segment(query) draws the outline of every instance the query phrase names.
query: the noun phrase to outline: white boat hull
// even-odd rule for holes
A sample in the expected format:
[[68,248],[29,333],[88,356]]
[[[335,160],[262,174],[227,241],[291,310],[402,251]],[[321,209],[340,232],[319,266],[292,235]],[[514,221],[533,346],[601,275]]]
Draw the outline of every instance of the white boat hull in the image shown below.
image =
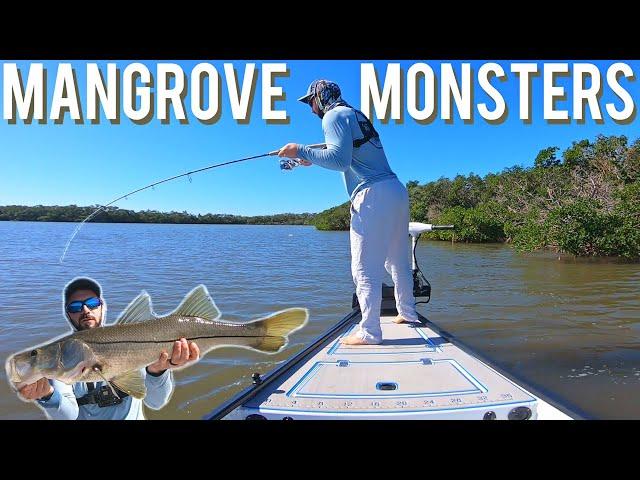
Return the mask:
[[427,325],[392,323],[392,316],[382,316],[381,321],[384,341],[381,345],[363,346],[347,346],[340,344],[340,339],[350,334],[357,326],[356,321],[286,375],[271,382],[268,387],[228,414],[225,419],[265,418],[270,419],[378,419],[407,420],[428,419],[439,420],[506,419],[519,417],[525,419],[572,419],[567,415],[456,345]]

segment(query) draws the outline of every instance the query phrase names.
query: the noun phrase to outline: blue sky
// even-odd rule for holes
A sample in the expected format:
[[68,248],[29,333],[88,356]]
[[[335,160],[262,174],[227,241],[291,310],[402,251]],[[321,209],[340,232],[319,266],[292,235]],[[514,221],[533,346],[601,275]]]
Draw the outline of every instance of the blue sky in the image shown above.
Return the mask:
[[[213,63],[219,73],[222,84],[221,117],[214,125],[203,125],[189,112],[189,95],[185,100],[190,123],[184,126],[174,119],[166,126],[156,118],[144,125],[136,125],[123,114],[120,125],[112,125],[103,118],[100,125],[76,125],[67,114],[63,125],[56,125],[50,120],[46,125],[0,122],[0,204],[89,205],[106,203],[123,194],[157,180],[212,164],[254,155],[276,149],[288,142],[313,143],[323,142],[320,120],[311,113],[308,106],[296,101],[314,78],[326,78],[336,81],[341,87],[345,100],[360,108],[360,61],[289,61],[285,59],[251,61],[259,68],[263,63],[286,62],[291,74],[275,81],[287,94],[286,100],[277,102],[276,109],[286,109],[291,119],[288,125],[266,124],[261,115],[261,74],[258,78],[250,124],[238,124],[231,116],[222,62],[203,59],[198,61],[177,61],[187,74],[200,61]],[[606,84],[606,69],[616,61],[580,61],[597,65],[603,77],[603,93],[600,103],[605,121],[599,125],[588,117],[584,123],[550,124],[543,119],[542,74],[533,80],[533,121],[526,126],[518,117],[518,81],[508,66],[515,61],[499,61],[509,77],[505,82],[492,82],[504,97],[510,110],[507,120],[499,125],[487,124],[476,111],[473,124],[464,124],[454,108],[454,121],[450,125],[438,118],[428,125],[417,124],[405,111],[403,123],[374,121],[392,168],[403,182],[417,179],[420,183],[472,172],[482,175],[515,165],[531,166],[536,155],[543,148],[556,145],[563,151],[574,141],[586,138],[592,140],[598,135],[626,135],[632,141],[638,138],[638,119],[627,125],[616,124],[604,110],[604,103],[613,102],[621,109],[621,102]],[[317,212],[344,202],[347,198],[340,173],[313,167],[281,172],[276,156],[212,170],[193,176],[192,182],[181,179],[135,195],[116,204],[119,208],[255,215],[289,212]],[[49,107],[59,61],[44,61],[48,74]],[[620,83],[638,104],[640,93],[638,82],[621,79]],[[556,107],[571,110],[571,77],[557,81],[569,91],[567,100],[557,102]],[[85,83],[86,61],[70,61],[76,70],[79,86]],[[476,83],[474,104],[489,99]],[[389,59],[374,62],[383,79]],[[25,78],[33,60],[18,62]],[[242,76],[247,61],[231,61]],[[640,72],[640,62],[622,60],[636,72]],[[439,64],[449,61],[427,61],[439,77]],[[475,73],[488,60],[470,62]],[[399,62],[405,73],[412,64],[423,60]],[[121,70],[134,61],[114,61]],[[453,60],[454,69],[458,72],[464,60]],[[154,73],[156,62],[144,62]],[[544,60],[526,60],[543,66]],[[87,106],[80,87],[82,106]]]

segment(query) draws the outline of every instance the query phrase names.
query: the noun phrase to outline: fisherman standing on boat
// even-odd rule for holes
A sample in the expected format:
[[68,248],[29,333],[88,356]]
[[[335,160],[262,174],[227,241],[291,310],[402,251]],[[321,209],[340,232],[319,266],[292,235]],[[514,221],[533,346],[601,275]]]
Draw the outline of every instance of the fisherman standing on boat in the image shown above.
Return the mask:
[[[144,377],[147,394],[144,400],[134,398],[117,389],[117,396],[113,394],[111,388],[103,382],[78,382],[72,385],[68,385],[60,381],[43,378],[20,389],[18,393],[23,399],[37,402],[43,409],[48,417],[54,419],[112,419],[116,420],[131,419],[144,419],[142,407],[142,403],[153,409],[160,409],[169,401],[174,385],[170,369],[184,366],[197,360],[200,352],[196,344],[183,338],[175,342],[171,357],[165,351],[161,352],[158,360],[141,371]],[[101,289],[98,283],[89,278],[77,277],[65,287],[63,296],[65,316],[75,331],[101,327],[105,316],[106,306],[101,294]]]
[[313,112],[321,118],[326,146],[322,151],[300,144],[288,143],[279,150],[279,157],[299,158],[301,164],[307,166],[314,164],[326,168],[343,172],[345,184],[350,197],[351,207],[350,235],[353,279],[356,286],[356,292],[362,313],[362,320],[356,333],[346,338],[341,342],[350,345],[382,344],[382,332],[380,324],[380,313],[384,268],[391,274],[395,287],[395,296],[398,313],[396,323],[418,322],[413,295],[413,284],[408,252],[409,203],[407,190],[390,168],[378,134],[366,116],[342,100],[340,88],[336,83],[325,80],[316,80],[310,84],[306,94],[298,99],[310,106]]

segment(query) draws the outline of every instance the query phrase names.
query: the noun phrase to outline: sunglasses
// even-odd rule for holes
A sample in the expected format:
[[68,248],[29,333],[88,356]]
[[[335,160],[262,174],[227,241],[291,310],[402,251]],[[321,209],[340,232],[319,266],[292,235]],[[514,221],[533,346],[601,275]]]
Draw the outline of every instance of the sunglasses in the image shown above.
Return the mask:
[[91,297],[81,301],[76,301],[69,303],[66,307],[67,313],[78,313],[82,311],[84,305],[86,305],[90,310],[94,310],[103,304],[99,297]]

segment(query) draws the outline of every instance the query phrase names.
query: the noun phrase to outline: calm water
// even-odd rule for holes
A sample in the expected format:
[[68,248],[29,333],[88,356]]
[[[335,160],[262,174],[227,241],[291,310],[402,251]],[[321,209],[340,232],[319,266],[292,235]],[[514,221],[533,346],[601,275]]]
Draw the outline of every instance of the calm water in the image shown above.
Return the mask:
[[[112,321],[143,288],[150,293],[156,313],[172,311],[187,292],[201,282],[206,285],[226,320],[254,319],[287,307],[304,306],[310,309],[310,324],[292,336],[289,348],[274,357],[239,349],[221,349],[211,352],[194,366],[175,374],[177,386],[169,404],[162,411],[145,410],[149,419],[198,419],[250,383],[253,371],[266,372],[296,353],[349,312],[353,287],[349,269],[349,240],[347,232],[317,232],[313,227],[275,226],[160,225],[87,224],[76,237],[63,264],[57,262],[76,224],[52,223],[0,222],[0,360],[3,366],[8,355],[69,331],[61,306],[61,290],[66,282],[76,275],[88,275],[101,282],[108,307],[107,322]],[[423,242],[418,248],[419,261],[433,288],[432,301],[419,309],[431,320],[506,369],[579,408],[592,417],[605,419],[640,418],[640,264],[559,260],[554,255],[522,255],[499,245],[453,245],[441,242]],[[3,367],[0,382],[0,419],[44,419],[39,407],[19,400],[7,384]]]

